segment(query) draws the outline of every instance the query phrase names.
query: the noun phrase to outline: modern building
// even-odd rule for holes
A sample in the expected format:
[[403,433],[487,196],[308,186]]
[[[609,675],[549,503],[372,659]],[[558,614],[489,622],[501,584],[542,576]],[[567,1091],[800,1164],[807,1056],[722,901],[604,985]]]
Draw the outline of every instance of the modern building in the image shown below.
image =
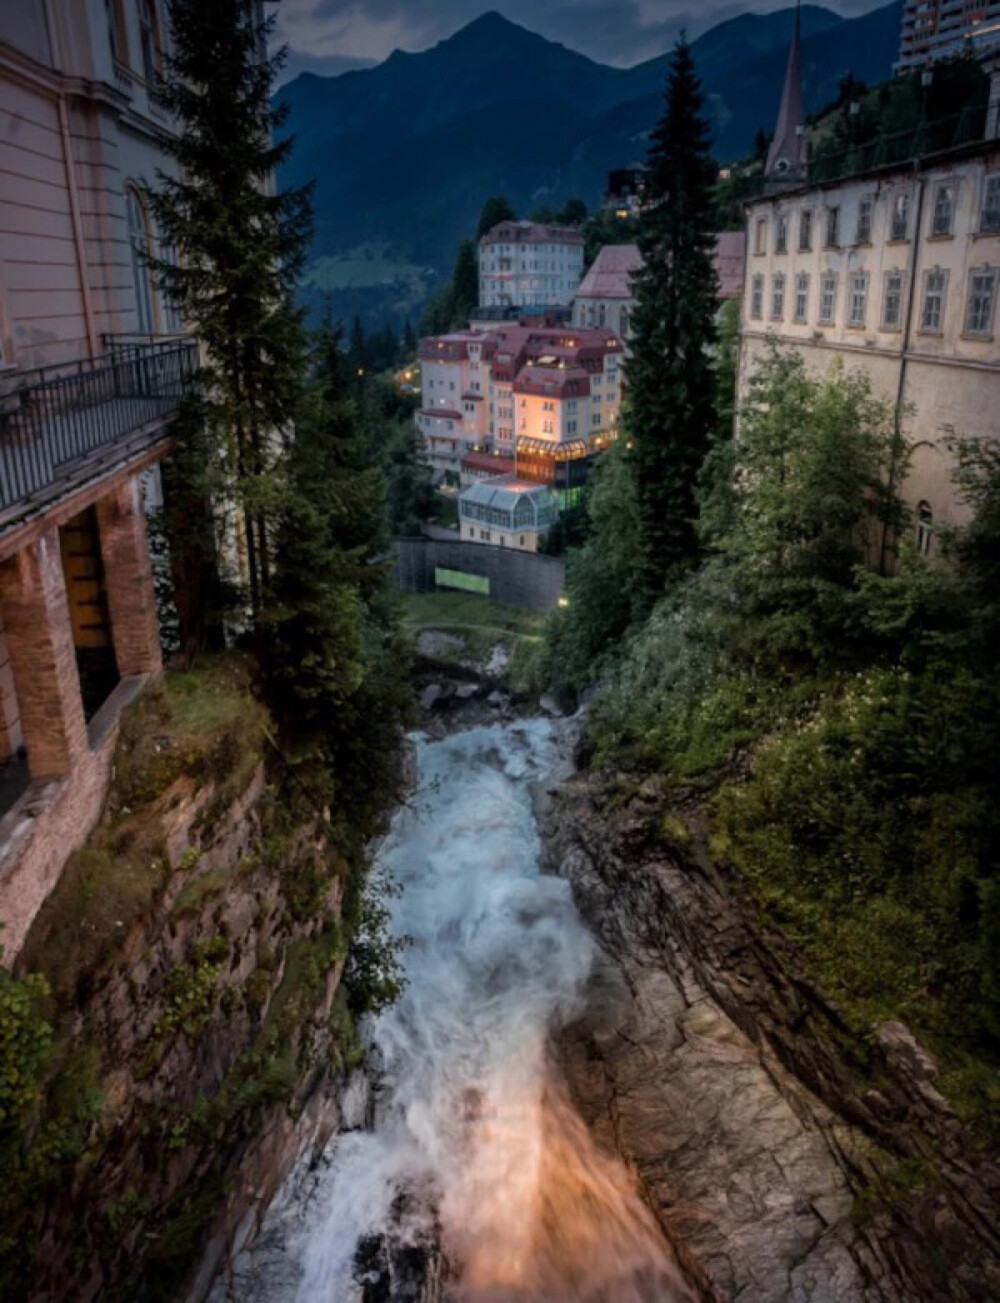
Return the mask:
[[897,71],[908,71],[936,60],[969,52],[980,55],[990,51],[1000,51],[1000,0],[906,0],[903,15],[900,49]]
[[[641,268],[642,260],[638,247],[633,244],[604,246],[581,283],[573,301],[573,324],[580,328],[610,328],[626,347],[630,338],[635,307],[634,279]],[[722,232],[716,240],[715,264],[719,285],[719,303],[737,297],[742,292],[744,273],[746,241],[745,231]]]
[[143,202],[140,182],[171,166],[159,143],[167,124],[152,97],[168,35],[158,0],[25,0],[0,7],[0,449],[0,917],[5,963],[14,960],[32,920],[72,851],[84,841],[99,816],[106,794],[120,709],[162,664],[144,502],[157,494],[156,465],[169,446],[170,422],[196,370],[196,345],[176,332],[180,323],[156,291],[145,259],[158,239]]
[[420,340],[423,404],[415,419],[433,469],[439,475],[459,476],[463,456],[486,453],[516,459],[519,473],[530,463],[533,474],[564,490],[571,488],[564,464],[568,460],[583,461],[616,436],[621,399],[621,344],[612,331],[537,324],[527,320],[486,330],[471,330]]
[[558,504],[549,489],[542,485],[510,475],[499,478],[480,481],[463,490],[459,497],[459,510],[462,541],[481,543],[523,551],[535,552],[559,516]]
[[963,513],[951,477],[954,462],[948,445],[953,436],[1000,437],[1000,339],[996,305],[1000,286],[1000,140],[990,140],[823,184],[803,185],[748,204],[748,258],[743,306],[740,382],[742,392],[770,336],[798,348],[815,374],[823,374],[835,359],[868,374],[875,393],[905,413],[905,429],[915,447],[904,491],[917,516],[921,547],[931,548],[934,523],[959,523]]
[[482,237],[479,248],[479,303],[482,308],[569,305],[583,273],[585,240],[581,233],[573,228],[529,222],[507,221],[498,224]]

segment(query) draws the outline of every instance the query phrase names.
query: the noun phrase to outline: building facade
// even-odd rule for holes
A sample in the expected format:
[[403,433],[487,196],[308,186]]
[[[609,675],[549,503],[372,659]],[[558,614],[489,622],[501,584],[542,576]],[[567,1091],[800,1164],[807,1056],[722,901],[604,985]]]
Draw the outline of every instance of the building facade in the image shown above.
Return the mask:
[[527,307],[569,305],[583,274],[585,237],[573,228],[527,222],[508,221],[498,224],[482,237],[479,247],[479,305],[483,308]]
[[[613,331],[627,349],[632,330],[635,307],[634,279],[642,267],[642,257],[636,244],[604,246],[581,283],[573,300],[572,323],[580,328],[607,328]],[[720,303],[736,297],[742,292],[745,263],[746,236],[743,231],[720,233],[717,238],[714,258]]]
[[978,55],[994,50],[1000,52],[1000,0],[905,0],[897,71],[908,71],[941,58],[951,57],[970,51]]
[[541,542],[558,519],[559,511],[557,502],[547,487],[510,475],[499,478],[481,481],[471,485],[459,495],[461,540],[521,551],[536,552]]
[[434,473],[459,476],[463,457],[487,453],[515,459],[520,471],[523,460],[585,458],[615,437],[621,402],[621,343],[611,331],[536,324],[525,321],[488,330],[472,330],[420,340],[419,353],[422,376],[422,405],[415,420]]
[[159,0],[24,0],[0,7],[0,442],[0,918],[5,962],[11,962],[69,854],[86,839],[104,803],[120,711],[148,677],[160,671],[160,647],[144,502],[156,489],[155,467],[169,444],[169,425],[196,371],[196,345],[177,332],[180,323],[156,290],[145,258],[154,251],[167,258],[143,202],[141,183],[171,165],[159,143],[167,124],[153,97],[168,37]]
[[742,315],[741,394],[770,337],[798,348],[813,373],[822,375],[836,359],[869,375],[875,393],[900,410],[914,451],[903,493],[915,511],[920,547],[931,550],[935,523],[960,524],[965,514],[951,477],[954,463],[948,444],[956,436],[1000,438],[1000,341],[997,302],[1000,285],[1000,141],[989,141],[896,168],[885,168],[824,185],[802,186],[748,204],[748,254]]

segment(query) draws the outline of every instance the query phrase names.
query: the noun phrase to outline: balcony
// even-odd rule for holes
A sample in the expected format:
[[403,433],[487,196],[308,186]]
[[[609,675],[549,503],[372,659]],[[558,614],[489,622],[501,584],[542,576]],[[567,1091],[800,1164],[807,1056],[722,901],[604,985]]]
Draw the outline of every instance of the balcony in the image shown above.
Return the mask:
[[177,337],[136,343],[119,338],[106,338],[107,352],[100,358],[67,365],[0,375],[0,533],[54,501],[80,484],[135,456],[160,439],[184,396],[193,389],[198,365],[196,344],[191,340]]

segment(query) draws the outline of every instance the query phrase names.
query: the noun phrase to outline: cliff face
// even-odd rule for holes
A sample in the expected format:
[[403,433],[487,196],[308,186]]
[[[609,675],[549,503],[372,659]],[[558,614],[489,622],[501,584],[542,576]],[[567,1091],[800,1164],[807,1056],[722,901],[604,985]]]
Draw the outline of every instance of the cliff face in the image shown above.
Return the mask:
[[316,820],[296,820],[270,784],[265,762],[267,721],[236,675],[224,667],[193,683],[188,675],[146,693],[123,724],[113,788],[101,826],[69,866],[32,929],[18,968],[44,974],[51,989],[44,1011],[55,1031],[38,1119],[20,1144],[5,1152],[4,1224],[17,1232],[3,1247],[4,1297],[32,1300],[202,1298],[234,1232],[246,1236],[305,1143],[322,1143],[338,1123],[335,1085],[360,1055],[340,983],[346,946],[341,919],[345,875]]
[[602,944],[605,961],[593,980],[589,1010],[561,1047],[577,1104],[605,1140],[635,1166],[652,1206],[709,1297],[766,1300],[986,1300],[1000,1296],[1000,1170],[981,1160],[937,1086],[934,1062],[899,1023],[881,1024],[862,1041],[829,1002],[804,979],[795,950],[762,923],[733,876],[713,863],[706,849],[698,800],[652,780],[637,789],[610,777],[576,775],[553,795],[546,818],[550,861],[571,880],[580,909]]

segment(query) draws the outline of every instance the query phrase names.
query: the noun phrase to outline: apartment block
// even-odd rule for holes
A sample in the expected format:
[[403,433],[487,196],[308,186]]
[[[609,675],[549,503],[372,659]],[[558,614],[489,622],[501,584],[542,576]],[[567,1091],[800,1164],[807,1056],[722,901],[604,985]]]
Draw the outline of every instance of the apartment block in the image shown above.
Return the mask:
[[921,549],[932,549],[935,525],[961,523],[964,511],[952,481],[954,462],[949,445],[954,436],[1000,437],[1000,343],[997,302],[1000,291],[1000,141],[991,140],[821,185],[803,186],[757,200],[748,206],[748,245],[740,377],[742,391],[770,336],[799,349],[813,373],[823,374],[836,359],[869,375],[875,394],[900,408],[914,452],[903,492],[913,508]]
[[146,496],[157,495],[156,467],[169,445],[171,421],[195,377],[198,351],[154,286],[147,259],[154,250],[167,257],[142,198],[142,182],[171,167],[160,142],[170,126],[155,102],[155,88],[169,37],[159,0],[23,0],[0,8],[0,361],[0,922],[5,964],[13,961],[37,912],[71,852],[85,840],[99,816],[107,790],[120,710],[162,664],[145,511]]
[[583,274],[585,241],[581,233],[573,228],[527,222],[508,221],[498,224],[482,237],[479,247],[479,303],[482,308],[569,305]]
[[980,55],[994,51],[1000,53],[1000,0],[905,0],[897,71],[908,71],[939,59],[969,53]]

